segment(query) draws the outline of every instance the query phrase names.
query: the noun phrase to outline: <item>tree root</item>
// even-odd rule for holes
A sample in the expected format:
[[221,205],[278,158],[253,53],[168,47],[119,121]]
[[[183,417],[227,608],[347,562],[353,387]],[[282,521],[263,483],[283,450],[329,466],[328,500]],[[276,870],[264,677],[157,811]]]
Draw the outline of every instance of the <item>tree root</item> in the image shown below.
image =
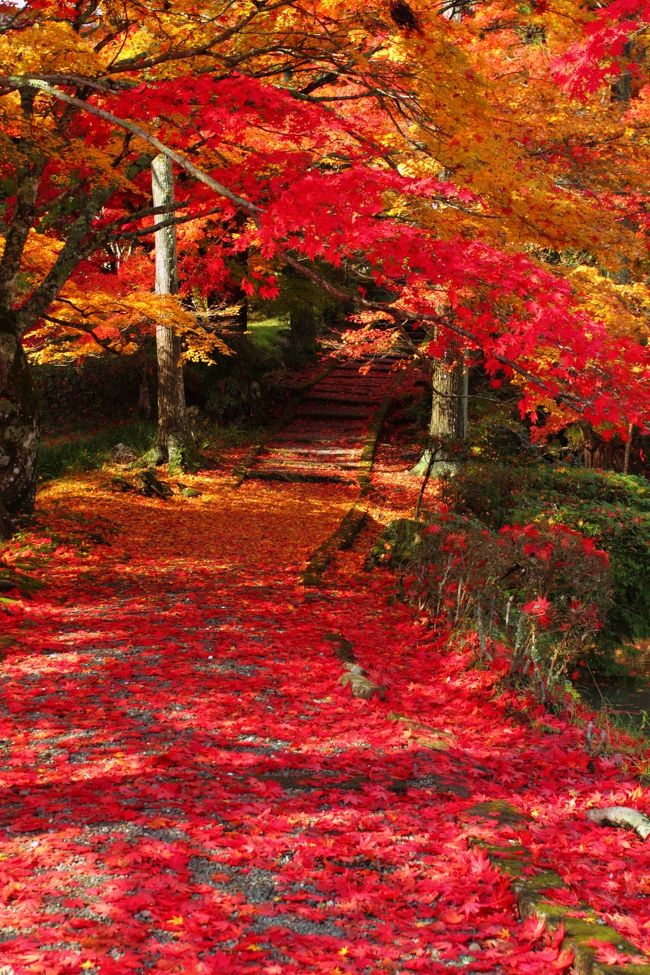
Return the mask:
[[155,496],[163,500],[173,497],[174,491],[166,481],[161,481],[150,468],[136,473],[132,479],[128,479],[121,476],[116,476],[111,479],[111,486],[112,490],[124,493],[134,492],[147,497]]

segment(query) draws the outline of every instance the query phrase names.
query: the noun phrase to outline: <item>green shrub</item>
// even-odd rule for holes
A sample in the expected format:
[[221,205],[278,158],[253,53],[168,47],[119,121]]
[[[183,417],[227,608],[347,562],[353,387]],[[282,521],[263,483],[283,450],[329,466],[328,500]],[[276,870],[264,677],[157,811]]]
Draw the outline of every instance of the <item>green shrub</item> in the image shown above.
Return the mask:
[[455,633],[471,630],[476,636],[481,657],[489,660],[498,644],[506,650],[511,676],[524,680],[545,700],[552,698],[568,669],[583,655],[601,627],[611,601],[609,559],[590,539],[564,526],[508,525],[495,532],[473,517],[443,511],[426,526],[402,520],[391,525],[375,550],[375,559],[391,563],[401,574],[403,591],[412,601]]
[[207,415],[219,423],[230,423],[234,422],[259,423],[269,413],[271,393],[275,392],[272,373],[282,368],[282,351],[284,347],[281,337],[283,330],[282,324],[273,319],[262,322],[251,322],[249,330],[245,333],[229,333],[225,339],[233,355],[216,355],[214,363],[200,368],[202,392],[199,398]]
[[119,424],[114,424],[93,434],[70,436],[52,441],[45,441],[40,444],[38,456],[38,472],[39,480],[46,481],[72,473],[96,469],[107,461],[109,452],[116,444],[121,442],[132,448],[137,454],[141,454],[151,447],[155,434],[155,427],[151,422],[135,421]]
[[576,528],[592,539],[607,552],[610,557],[614,596],[599,643],[604,648],[650,636],[650,513],[618,504],[578,499],[567,499],[564,503],[527,505],[526,515],[540,525],[559,523]]
[[511,513],[517,505],[517,497],[526,479],[525,469],[509,465],[472,461],[458,469],[455,476],[442,480],[442,498],[452,509],[476,517],[488,527],[497,529],[509,522]]
[[289,331],[287,323],[279,318],[267,318],[265,319],[252,319],[249,323],[247,335],[248,340],[259,357],[264,360],[268,368],[280,368],[287,351]]
[[473,514],[489,527],[497,529],[507,523],[535,523],[541,528],[551,528],[558,523],[580,532],[606,551],[610,559],[613,588],[613,598],[598,643],[605,649],[623,641],[631,641],[650,636],[650,483],[643,477],[540,464],[525,468],[515,468],[504,465],[471,463],[443,486],[443,496],[455,509]]
[[518,512],[525,512],[538,506],[559,507],[569,499],[618,505],[642,513],[650,513],[650,484],[644,477],[607,472],[601,472],[572,467],[538,464],[523,466],[472,461],[460,470],[457,475],[443,484],[443,499],[455,509],[471,512],[492,527],[498,528],[509,521],[518,520],[513,516]]
[[541,448],[531,443],[527,426],[517,417],[511,401],[494,403],[493,398],[496,391],[489,391],[492,395],[486,400],[479,394],[473,403],[473,414],[470,426],[470,438],[469,443],[470,453],[483,463],[518,465],[526,464],[539,459],[541,454]]

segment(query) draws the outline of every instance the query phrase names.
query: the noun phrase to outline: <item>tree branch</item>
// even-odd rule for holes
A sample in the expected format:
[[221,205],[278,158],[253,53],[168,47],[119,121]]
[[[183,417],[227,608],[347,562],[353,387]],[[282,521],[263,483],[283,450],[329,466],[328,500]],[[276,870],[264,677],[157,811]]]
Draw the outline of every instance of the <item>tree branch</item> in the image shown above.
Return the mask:
[[[168,218],[168,219],[137,230],[129,231],[121,231],[117,230],[106,237],[106,241],[125,240],[135,239],[148,236],[168,227],[174,226],[206,218],[213,215],[221,213],[221,207],[216,207],[200,213]],[[162,207],[152,208],[151,215],[154,212],[165,212],[166,208]],[[119,221],[123,223],[131,222],[130,219]],[[176,204],[177,208],[183,206],[183,204]]]
[[91,326],[81,323],[73,322],[58,318],[49,314],[44,314],[42,317],[44,320],[63,327],[73,329],[89,335],[98,346],[106,351],[119,357],[121,353],[114,348],[110,340],[100,338],[93,330]]
[[[200,170],[191,162],[137,124],[68,94],[40,79],[9,76],[8,81],[18,87],[32,87],[56,99],[78,108],[129,132],[152,147],[220,195],[228,199],[236,205],[254,215],[262,212],[260,207],[234,193],[222,184]],[[7,79],[0,78],[0,84]]]
[[587,811],[587,818],[600,825],[621,826],[631,828],[645,841],[650,835],[650,819],[638,811],[628,807],[615,806],[599,809],[591,809]]

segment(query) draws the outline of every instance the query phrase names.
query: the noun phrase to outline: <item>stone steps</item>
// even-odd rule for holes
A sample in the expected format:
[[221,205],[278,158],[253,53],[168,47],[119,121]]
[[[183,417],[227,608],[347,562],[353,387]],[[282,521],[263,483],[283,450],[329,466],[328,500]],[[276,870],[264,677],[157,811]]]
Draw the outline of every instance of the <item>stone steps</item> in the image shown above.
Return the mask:
[[363,454],[369,432],[394,379],[394,359],[375,362],[367,359],[360,359],[353,362],[340,363],[305,393],[286,426],[276,432],[260,451],[246,476],[250,478],[288,480],[319,480],[353,484],[358,478],[364,465]]

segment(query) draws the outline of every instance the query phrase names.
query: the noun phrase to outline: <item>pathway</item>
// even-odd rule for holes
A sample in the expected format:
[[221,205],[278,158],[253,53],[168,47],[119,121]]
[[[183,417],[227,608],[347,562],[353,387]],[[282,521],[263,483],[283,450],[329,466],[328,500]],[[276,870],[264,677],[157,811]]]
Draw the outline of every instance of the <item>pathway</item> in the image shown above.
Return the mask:
[[[444,652],[437,635],[416,613],[393,599],[390,576],[362,572],[362,550],[349,553],[330,574],[327,588],[313,593],[300,586],[300,571],[311,550],[333,530],[357,492],[349,485],[246,483],[236,492],[227,476],[191,479],[201,496],[160,501],[110,494],[99,477],[47,487],[39,510],[56,531],[48,586],[3,633],[16,641],[3,662],[0,853],[0,975],[89,972],[93,975],[260,973],[266,975],[482,972],[539,975],[570,970],[573,955],[541,926],[519,918],[510,881],[476,843],[526,847],[532,872],[553,868],[563,875],[560,900],[575,905],[586,895],[600,913],[640,948],[650,948],[647,906],[650,853],[632,834],[596,827],[584,818],[584,808],[603,801],[648,804],[646,795],[616,757],[591,758],[585,751],[583,733],[497,690],[493,673],[468,669],[466,654]],[[357,700],[340,684],[342,640],[373,678],[388,687],[385,700]]]

